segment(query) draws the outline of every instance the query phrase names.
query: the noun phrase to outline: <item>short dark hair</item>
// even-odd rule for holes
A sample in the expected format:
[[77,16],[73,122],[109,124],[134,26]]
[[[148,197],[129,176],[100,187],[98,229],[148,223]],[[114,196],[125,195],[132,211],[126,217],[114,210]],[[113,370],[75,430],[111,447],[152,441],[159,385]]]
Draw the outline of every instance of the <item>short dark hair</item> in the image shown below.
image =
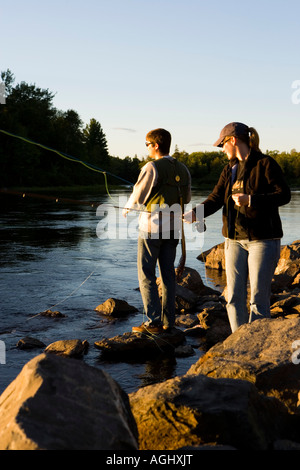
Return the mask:
[[160,153],[162,155],[168,155],[170,151],[171,141],[171,134],[167,130],[160,128],[159,128],[148,132],[146,137],[147,141],[152,142],[150,143],[158,144]]

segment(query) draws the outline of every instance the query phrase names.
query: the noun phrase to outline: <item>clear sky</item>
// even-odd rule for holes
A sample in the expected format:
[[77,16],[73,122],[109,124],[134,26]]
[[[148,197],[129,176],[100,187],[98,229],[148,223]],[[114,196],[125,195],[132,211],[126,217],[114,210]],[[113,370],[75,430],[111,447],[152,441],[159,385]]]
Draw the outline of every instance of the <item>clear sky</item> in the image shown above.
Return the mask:
[[300,0],[254,0],[248,1],[218,0],[14,0],[0,3],[0,71],[9,69],[14,73],[17,83],[24,81],[56,93],[53,104],[61,110],[75,109],[86,125],[92,117],[99,121],[106,135],[110,154],[114,156],[146,157],[145,135],[149,129],[164,127],[172,133],[172,152],[176,146],[187,153],[214,149],[213,144],[225,124],[232,121],[240,121],[256,128],[260,135],[262,150],[300,151],[300,91],[294,100],[296,91],[291,85],[300,79]]

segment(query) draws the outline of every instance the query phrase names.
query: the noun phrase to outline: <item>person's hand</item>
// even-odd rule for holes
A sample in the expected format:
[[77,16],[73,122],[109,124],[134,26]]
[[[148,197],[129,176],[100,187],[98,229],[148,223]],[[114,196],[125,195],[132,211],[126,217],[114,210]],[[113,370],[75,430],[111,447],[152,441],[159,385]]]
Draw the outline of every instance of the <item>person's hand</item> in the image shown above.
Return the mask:
[[126,218],[128,213],[130,210],[126,208],[124,208],[122,212],[123,217],[125,217]]
[[232,198],[237,206],[239,207],[244,206],[248,206],[250,201],[250,196],[246,194],[241,193],[237,193],[232,195]]
[[184,214],[183,215],[183,221],[190,224],[191,223],[195,222],[196,220],[196,216],[194,210],[190,210],[190,211]]

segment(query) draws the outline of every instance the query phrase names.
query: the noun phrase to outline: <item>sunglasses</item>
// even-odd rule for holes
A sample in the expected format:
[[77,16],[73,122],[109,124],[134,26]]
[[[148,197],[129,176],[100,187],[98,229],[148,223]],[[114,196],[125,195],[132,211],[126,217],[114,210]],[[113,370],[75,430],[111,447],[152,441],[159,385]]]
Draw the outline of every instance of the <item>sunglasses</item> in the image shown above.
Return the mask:
[[224,138],[222,145],[224,146],[224,144],[230,140],[231,140],[231,136],[229,137]]
[[146,141],[145,144],[147,148],[148,146],[154,144],[151,142]]

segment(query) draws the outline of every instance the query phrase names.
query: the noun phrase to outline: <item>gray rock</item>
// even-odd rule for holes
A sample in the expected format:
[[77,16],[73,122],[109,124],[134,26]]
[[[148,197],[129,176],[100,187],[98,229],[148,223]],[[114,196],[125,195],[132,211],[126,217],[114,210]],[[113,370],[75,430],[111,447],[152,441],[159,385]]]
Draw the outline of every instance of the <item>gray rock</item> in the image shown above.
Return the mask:
[[105,372],[87,365],[80,361],[74,359],[61,357],[51,354],[41,354],[27,363],[17,377],[7,388],[0,397],[0,450],[123,450],[132,451],[138,449],[136,425],[129,406],[128,397],[115,381]]
[[182,377],[177,377],[160,384],[146,386],[136,392],[129,395],[132,411],[137,424],[139,435],[140,450],[173,450],[183,448],[187,446],[197,446],[208,444],[228,445],[241,450],[268,450],[281,431],[285,409],[277,399],[270,399],[259,394],[254,385],[247,381],[228,379],[215,379],[201,375],[187,375]]
[[297,349],[294,342],[300,340],[300,318],[279,318],[277,319],[265,319],[257,320],[250,324],[243,325],[226,339],[209,349],[190,369],[187,373],[194,374],[203,374],[215,378],[227,378],[244,379],[256,385],[259,390],[267,395],[278,398],[293,412],[297,411],[298,393],[300,389],[300,367],[295,359]]

